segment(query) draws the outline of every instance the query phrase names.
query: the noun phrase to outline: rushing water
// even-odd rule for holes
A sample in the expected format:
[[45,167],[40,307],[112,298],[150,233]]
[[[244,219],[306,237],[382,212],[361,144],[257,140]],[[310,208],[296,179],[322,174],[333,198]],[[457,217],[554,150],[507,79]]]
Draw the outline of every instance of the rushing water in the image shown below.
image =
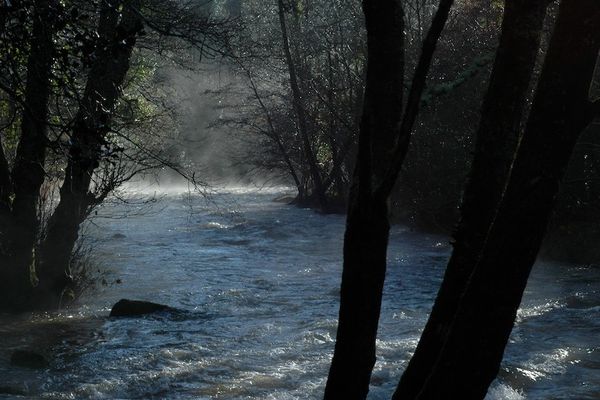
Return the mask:
[[[104,207],[95,221],[87,233],[96,240],[95,256],[111,272],[106,279],[112,283],[80,302],[84,304],[56,314],[1,318],[0,386],[17,388],[24,396],[5,395],[0,398],[89,399],[320,399],[334,345],[341,270],[343,216],[325,215],[271,201],[277,193],[233,190],[213,197],[211,202],[173,194],[166,197],[149,213],[132,213],[126,218],[115,218],[124,211],[135,211],[135,206]],[[500,375],[487,399],[600,399],[600,269],[592,267],[538,263],[533,272]],[[369,399],[388,399],[418,339],[439,284],[450,250],[447,238],[413,232],[398,225],[391,230],[389,263],[378,343],[378,354]],[[184,310],[179,314],[133,319],[107,319],[111,305],[122,297],[161,302]],[[11,367],[8,360],[13,349],[29,348],[48,356],[50,368],[39,371]]]

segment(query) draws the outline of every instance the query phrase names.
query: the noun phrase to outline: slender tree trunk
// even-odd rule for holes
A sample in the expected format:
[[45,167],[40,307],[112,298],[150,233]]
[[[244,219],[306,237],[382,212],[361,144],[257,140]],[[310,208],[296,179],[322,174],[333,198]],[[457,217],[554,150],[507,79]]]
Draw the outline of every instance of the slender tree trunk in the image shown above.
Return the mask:
[[363,1],[368,38],[368,64],[362,117],[360,125],[358,156],[351,187],[344,243],[344,262],[341,289],[341,296],[336,343],[325,392],[325,399],[365,399],[368,393],[370,377],[376,358],[376,338],[386,266],[387,245],[389,233],[387,197],[373,197],[373,182],[384,173],[386,165],[382,162],[384,158],[389,161],[402,115],[404,71],[404,12],[400,1]]
[[7,265],[3,265],[0,291],[18,307],[22,306],[28,301],[32,286],[31,278],[34,260],[34,254],[39,228],[38,206],[41,186],[45,178],[44,168],[46,153],[48,106],[50,91],[50,79],[54,53],[53,31],[54,17],[57,5],[51,0],[38,0],[34,2],[33,26],[30,51],[27,63],[27,73],[24,97],[24,108],[21,124],[21,134],[11,178],[13,194],[11,219],[3,222],[11,225],[3,230],[9,233],[4,239],[8,242],[3,245],[8,251]]
[[339,320],[334,354],[325,391],[325,399],[364,399],[368,394],[370,377],[376,358],[376,339],[386,267],[386,262],[389,227],[387,202],[405,156],[429,69],[437,43],[447,20],[453,0],[441,0],[430,29],[424,42],[409,93],[406,108],[402,116],[404,73],[404,12],[401,0],[363,0],[363,6],[367,31],[368,54],[366,83],[359,139],[358,159],[354,174],[349,203],[344,245],[344,265],[342,278]]
[[596,0],[563,0],[537,89],[525,133],[521,141],[506,191],[478,262],[462,298],[442,351],[418,399],[429,400],[454,398],[469,399],[483,399],[491,382],[496,377],[530,271],[540,247],[569,159],[579,135],[592,120],[592,107],[588,97],[590,86],[600,47],[600,3]]
[[119,23],[119,7],[121,2],[103,2],[100,14],[99,29],[99,44],[96,51],[96,60],[91,69],[80,107],[75,119],[68,163],[63,184],[60,190],[60,201],[49,221],[46,237],[40,248],[41,257],[39,273],[41,296],[51,294],[58,297],[70,279],[69,262],[77,238],[80,225],[88,215],[89,210],[96,202],[94,195],[89,191],[92,177],[101,160],[101,148],[105,141],[105,135],[109,132],[112,113],[121,93],[121,88],[130,65],[130,60],[137,34],[143,26],[138,13],[139,1],[124,2],[121,19]]
[[306,113],[302,101],[302,95],[299,87],[295,65],[291,53],[284,9],[283,0],[278,0],[278,10],[280,23],[282,34],[284,51],[288,68],[290,80],[290,85],[292,90],[293,104],[298,120],[299,129],[303,145],[303,149],[306,156],[311,178],[312,178],[315,193],[320,206],[323,211],[327,211],[328,205],[327,199],[321,175],[315,154],[310,141]]
[[421,389],[442,348],[445,336],[453,319],[461,295],[475,266],[503,193],[518,143],[525,103],[540,43],[541,34],[548,0],[506,0],[500,41],[487,93],[484,99],[475,147],[475,154],[471,169],[471,174],[463,196],[461,221],[455,234],[455,247],[436,301],[416,351],[403,374],[393,399],[414,399]]

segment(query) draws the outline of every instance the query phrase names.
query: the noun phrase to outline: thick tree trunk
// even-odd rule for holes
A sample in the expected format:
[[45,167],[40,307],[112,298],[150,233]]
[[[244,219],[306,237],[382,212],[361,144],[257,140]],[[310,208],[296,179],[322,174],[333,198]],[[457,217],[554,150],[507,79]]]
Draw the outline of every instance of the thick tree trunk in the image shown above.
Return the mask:
[[21,307],[28,301],[32,286],[31,278],[34,259],[34,254],[39,228],[38,206],[41,186],[45,178],[44,166],[46,154],[48,103],[50,92],[50,79],[54,53],[53,28],[56,3],[45,0],[36,0],[34,4],[33,27],[30,52],[27,63],[27,74],[24,98],[24,108],[21,124],[21,134],[11,178],[14,198],[12,202],[12,216],[5,222],[11,225],[2,230],[8,233],[4,238],[7,243],[2,243],[7,252],[7,262],[3,266],[0,291],[17,307]]
[[592,108],[588,98],[590,85],[600,46],[600,3],[596,0],[562,0],[557,23],[550,44],[524,135],[521,141],[506,191],[478,262],[462,298],[442,351],[434,368],[418,398],[424,400],[456,398],[467,399],[483,399],[491,382],[496,377],[530,271],[542,241],[565,170],[577,139],[583,129],[592,121]]
[[[381,304],[381,297],[386,269],[386,260],[389,226],[386,199],[372,199],[368,193],[361,194],[360,183],[358,188],[352,188],[351,205],[348,213],[344,245],[344,259],[338,329],[334,354],[325,391],[325,399],[363,399],[367,396],[371,374],[376,358],[376,337]],[[363,197],[362,201],[356,198]]]
[[296,69],[291,53],[290,47],[283,0],[278,0],[278,10],[281,29],[283,42],[283,46],[289,73],[291,90],[292,88],[293,105],[297,116],[300,135],[302,140],[304,152],[307,160],[314,191],[317,199],[322,210],[326,212],[328,208],[327,198],[320,171],[316,157],[310,141],[306,112],[302,103],[302,94],[299,87]]
[[89,192],[92,176],[101,161],[101,148],[105,141],[105,136],[109,131],[112,114],[121,92],[121,88],[130,65],[130,59],[137,35],[143,25],[138,14],[139,1],[124,2],[122,14],[119,23],[119,10],[120,2],[104,2],[100,14],[99,29],[99,43],[97,47],[96,60],[90,71],[81,104],[74,125],[68,163],[63,184],[60,190],[60,201],[49,221],[46,236],[40,248],[40,292],[43,297],[48,295],[59,296],[70,279],[69,266],[70,257],[78,236],[79,228],[96,200],[93,194]]
[[421,389],[442,348],[445,336],[452,321],[461,295],[475,266],[503,193],[518,143],[525,103],[540,43],[540,39],[548,0],[506,0],[501,37],[487,93],[484,99],[475,147],[475,154],[471,169],[471,174],[463,196],[461,221],[455,234],[455,247],[433,309],[416,350],[401,378],[393,399],[414,399]]

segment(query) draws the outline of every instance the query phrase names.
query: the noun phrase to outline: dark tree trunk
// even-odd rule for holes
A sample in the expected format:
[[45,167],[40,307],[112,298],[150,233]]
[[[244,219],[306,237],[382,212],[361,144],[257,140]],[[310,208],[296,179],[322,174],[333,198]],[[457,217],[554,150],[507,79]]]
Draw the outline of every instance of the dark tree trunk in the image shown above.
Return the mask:
[[[381,295],[385,276],[387,247],[389,228],[386,199],[373,199],[369,193],[363,193],[360,182],[358,187],[352,187],[344,241],[344,261],[341,291],[341,300],[335,350],[325,391],[325,399],[363,399],[367,396],[371,374],[376,358],[376,350],[375,346],[381,302]],[[359,171],[364,164],[358,167]]]
[[404,12],[400,0],[362,2],[368,36],[368,59],[363,111],[360,127],[357,162],[350,194],[344,243],[344,261],[341,288],[341,299],[335,348],[325,391],[325,399],[363,399],[367,396],[370,378],[376,357],[376,339],[383,285],[385,279],[387,246],[389,231],[386,197],[373,198],[373,181],[376,176],[381,177],[384,172],[385,164],[373,165],[374,154],[389,158],[402,116],[404,72]]
[[596,0],[562,0],[555,29],[552,37],[524,135],[521,141],[506,191],[478,262],[462,298],[442,351],[435,366],[418,398],[425,400],[456,398],[467,399],[483,399],[491,382],[496,377],[530,271],[539,250],[565,170],[580,132],[592,121],[592,108],[588,98],[590,86],[600,47],[600,3]]
[[2,231],[7,232],[3,246],[7,251],[8,260],[3,268],[0,286],[3,295],[18,307],[22,306],[28,301],[32,286],[31,278],[34,260],[34,253],[39,227],[38,209],[40,190],[45,178],[44,166],[46,154],[48,103],[50,92],[50,79],[54,53],[53,28],[56,3],[46,0],[36,0],[34,4],[33,26],[30,51],[27,63],[27,72],[21,128],[21,134],[11,178],[13,191],[12,214],[9,220],[2,222],[11,224]]
[[90,191],[90,186],[93,173],[101,161],[101,149],[105,141],[105,135],[109,132],[112,113],[120,95],[122,85],[130,65],[130,59],[136,40],[137,34],[143,26],[138,13],[139,1],[125,2],[119,23],[119,2],[103,2],[100,14],[99,27],[99,42],[96,48],[96,59],[89,73],[87,83],[74,124],[68,163],[63,184],[60,190],[60,201],[49,221],[46,236],[40,248],[41,255],[39,272],[41,296],[59,296],[70,279],[69,266],[70,257],[78,236],[79,227],[87,216],[90,209],[98,201]]
[[[393,144],[402,115],[404,54],[403,9],[400,1],[387,1],[379,3],[364,1],[363,6],[367,25],[369,54],[363,111],[359,134],[358,157],[351,189],[344,242],[344,262],[341,289],[341,299],[335,350],[325,391],[325,399],[349,398],[360,399],[366,398],[371,374],[376,358],[375,346],[385,272],[389,225],[387,214],[387,198],[373,198],[373,181],[376,173],[372,154],[384,150],[383,159],[393,148]],[[379,164],[377,170],[380,178],[384,165]]]
[[283,42],[283,46],[289,73],[291,90],[292,88],[293,105],[297,116],[300,135],[302,140],[304,153],[306,157],[313,185],[314,193],[321,209],[326,212],[328,208],[327,197],[315,153],[310,142],[306,112],[302,103],[302,94],[299,87],[297,74],[294,62],[291,53],[284,9],[283,0],[278,0],[278,10],[281,29]]
[[387,202],[404,157],[435,48],[448,16],[453,0],[442,0],[424,44],[415,72],[405,112],[402,117],[404,76],[404,12],[401,0],[364,0],[363,5],[367,31],[368,56],[366,84],[360,129],[357,161],[350,195],[344,246],[344,259],[338,329],[334,354],[325,391],[325,399],[364,399],[368,394],[370,377],[376,358],[376,339],[386,267],[386,260],[389,229]]
[[548,0],[506,0],[501,37],[487,93],[484,99],[475,147],[475,154],[471,169],[471,174],[463,196],[461,221],[455,234],[455,247],[447,268],[444,279],[429,319],[416,350],[401,378],[393,399],[414,399],[421,389],[441,350],[445,336],[454,316],[461,295],[475,266],[504,190],[518,142],[525,103],[540,43],[540,39]]

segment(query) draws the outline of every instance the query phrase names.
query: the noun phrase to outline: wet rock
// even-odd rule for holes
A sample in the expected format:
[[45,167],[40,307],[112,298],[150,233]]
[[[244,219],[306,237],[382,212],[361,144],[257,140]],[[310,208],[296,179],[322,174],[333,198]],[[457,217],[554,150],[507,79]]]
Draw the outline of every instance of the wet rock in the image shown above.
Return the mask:
[[167,312],[174,311],[176,310],[168,306],[156,303],[143,301],[120,299],[113,307],[110,313],[110,317],[133,317],[162,312]]
[[11,365],[21,367],[33,369],[43,369],[48,367],[48,362],[44,356],[40,354],[31,351],[25,350],[16,350],[12,355],[10,361]]
[[273,202],[284,203],[290,204],[295,202],[296,198],[294,196],[288,195],[283,195],[273,199]]

